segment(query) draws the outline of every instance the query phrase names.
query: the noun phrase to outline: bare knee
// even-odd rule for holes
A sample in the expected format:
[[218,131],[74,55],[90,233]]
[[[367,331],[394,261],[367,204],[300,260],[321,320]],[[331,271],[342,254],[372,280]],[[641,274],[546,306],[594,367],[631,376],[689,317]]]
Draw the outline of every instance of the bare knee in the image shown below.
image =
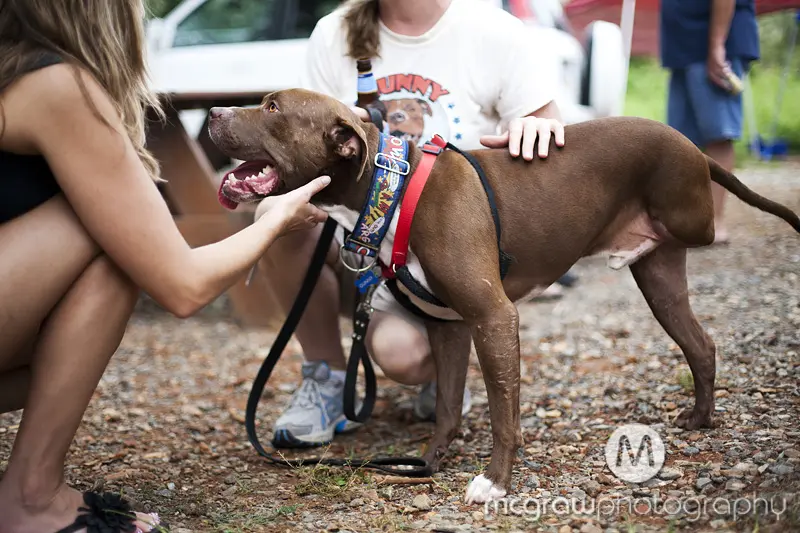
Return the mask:
[[78,290],[82,292],[82,297],[94,298],[100,303],[118,308],[133,308],[137,301],[140,291],[136,284],[106,255],[102,254],[96,257],[87,267],[79,279]]
[[368,332],[366,341],[370,354],[386,375],[394,381],[407,385],[418,385],[432,380],[435,376],[435,366],[431,356],[430,346],[425,336],[413,325],[398,317],[390,316],[385,319],[374,321]]
[[285,271],[296,265],[307,265],[312,255],[319,238],[321,228],[312,228],[314,229],[291,232],[277,239],[262,258],[261,263],[268,268]]

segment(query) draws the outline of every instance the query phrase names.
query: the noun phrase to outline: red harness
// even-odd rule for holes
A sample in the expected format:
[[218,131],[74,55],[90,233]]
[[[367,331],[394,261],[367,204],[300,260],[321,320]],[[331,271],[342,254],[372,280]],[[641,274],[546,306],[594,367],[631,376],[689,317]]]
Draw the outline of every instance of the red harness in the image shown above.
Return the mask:
[[396,228],[390,266],[382,268],[385,279],[394,279],[396,270],[406,265],[411,225],[417,205],[437,157],[447,146],[447,142],[437,134],[421,148],[423,152],[422,158],[415,171],[411,177],[405,191],[400,208],[400,212]]

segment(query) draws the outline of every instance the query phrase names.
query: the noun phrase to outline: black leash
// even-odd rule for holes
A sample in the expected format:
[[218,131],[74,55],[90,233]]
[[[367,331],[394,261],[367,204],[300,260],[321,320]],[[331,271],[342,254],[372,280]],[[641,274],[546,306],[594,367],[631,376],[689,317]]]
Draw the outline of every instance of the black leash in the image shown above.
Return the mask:
[[[355,468],[375,469],[396,475],[412,477],[426,477],[432,475],[432,469],[425,459],[414,457],[378,457],[374,459],[353,459],[313,458],[290,460],[269,454],[260,443],[255,426],[256,413],[259,401],[271,374],[300,320],[322,270],[337,224],[332,218],[328,216],[310,262],[306,275],[288,316],[258,372],[249,395],[246,410],[245,425],[249,441],[259,454],[276,465],[292,467],[312,465],[345,466]],[[344,391],[344,414],[351,421],[364,422],[368,420],[375,405],[376,393],[376,382],[374,370],[365,346],[365,337],[372,309],[362,301],[354,311],[354,332],[351,352],[348,362]],[[366,395],[360,412],[355,412],[356,383],[359,364],[364,365]]]

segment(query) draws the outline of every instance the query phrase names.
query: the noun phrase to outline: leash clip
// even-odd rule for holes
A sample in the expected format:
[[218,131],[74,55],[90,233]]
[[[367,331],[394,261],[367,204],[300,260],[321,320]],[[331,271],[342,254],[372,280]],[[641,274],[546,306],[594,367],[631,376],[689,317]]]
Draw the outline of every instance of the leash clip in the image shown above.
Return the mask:
[[[378,152],[375,156],[374,161],[376,167],[404,176],[408,175],[410,171],[410,163],[406,161],[382,152]],[[387,164],[381,163],[380,158],[384,158],[397,164],[400,168],[399,170],[391,167]]]
[[371,269],[376,265],[377,261],[377,255],[372,257],[372,262],[365,266],[360,268],[351,266],[345,261],[344,257],[344,253],[346,250],[344,245],[341,245],[339,251],[339,257],[342,265],[350,271],[356,273],[360,273],[365,272]]

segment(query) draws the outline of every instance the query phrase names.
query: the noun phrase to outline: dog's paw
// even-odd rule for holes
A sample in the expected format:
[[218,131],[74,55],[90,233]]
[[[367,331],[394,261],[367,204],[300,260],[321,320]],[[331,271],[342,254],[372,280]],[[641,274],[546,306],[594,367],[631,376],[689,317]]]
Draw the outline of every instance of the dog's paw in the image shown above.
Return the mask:
[[478,503],[482,503],[501,499],[506,495],[506,491],[497,486],[490,480],[481,474],[473,479],[467,489],[465,500],[466,504]]
[[713,424],[710,414],[697,414],[694,409],[686,409],[679,414],[675,420],[676,425],[686,430],[693,430],[703,428],[713,428]]

